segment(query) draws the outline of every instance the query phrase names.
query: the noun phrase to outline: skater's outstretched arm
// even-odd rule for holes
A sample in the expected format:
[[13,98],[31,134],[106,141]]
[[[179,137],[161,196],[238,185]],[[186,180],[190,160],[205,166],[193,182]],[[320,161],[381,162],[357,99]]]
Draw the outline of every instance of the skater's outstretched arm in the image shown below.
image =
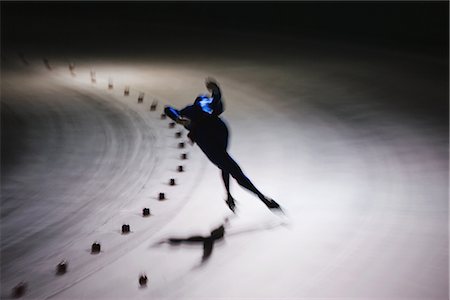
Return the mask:
[[182,116],[179,111],[170,106],[166,106],[164,111],[166,115],[177,123],[182,125],[189,129],[190,124],[190,120],[187,118]]

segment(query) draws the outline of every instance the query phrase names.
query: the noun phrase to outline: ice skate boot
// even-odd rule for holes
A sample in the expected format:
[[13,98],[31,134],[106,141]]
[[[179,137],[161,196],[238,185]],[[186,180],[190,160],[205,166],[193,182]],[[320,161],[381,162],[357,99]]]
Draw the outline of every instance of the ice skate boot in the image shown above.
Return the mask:
[[280,205],[274,200],[270,198],[266,197],[265,197],[263,201],[264,203],[271,211],[276,212],[283,212],[283,211]]
[[225,200],[225,201],[227,205],[234,214],[235,212],[236,205],[233,197],[229,196],[227,200]]

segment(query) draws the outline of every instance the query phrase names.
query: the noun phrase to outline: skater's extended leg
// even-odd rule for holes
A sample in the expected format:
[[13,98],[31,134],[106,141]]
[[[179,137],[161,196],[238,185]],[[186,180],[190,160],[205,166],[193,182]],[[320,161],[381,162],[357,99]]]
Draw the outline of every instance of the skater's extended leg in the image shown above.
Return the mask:
[[223,157],[223,163],[222,167],[232,175],[237,181],[240,185],[256,194],[259,198],[267,207],[271,208],[279,209],[279,206],[274,200],[267,197],[258,190],[250,180],[243,172],[239,166],[229,154],[226,151]]
[[223,162],[222,166],[223,168],[222,170],[229,173],[240,185],[254,193],[260,198],[260,199],[265,197],[264,196],[254,185],[247,176],[246,177],[242,170],[239,166],[229,154],[225,152],[223,155]]
[[[243,172],[239,166],[234,160],[227,152],[225,147],[216,146],[212,145],[206,140],[198,140],[197,143],[202,150],[210,160],[212,162],[216,165],[223,171],[222,176],[227,173],[231,175],[241,186],[252,192],[256,194],[261,201],[269,208],[279,208],[279,206],[274,200],[267,197],[258,190],[250,180]],[[224,183],[227,188],[227,182],[228,178],[224,178]]]

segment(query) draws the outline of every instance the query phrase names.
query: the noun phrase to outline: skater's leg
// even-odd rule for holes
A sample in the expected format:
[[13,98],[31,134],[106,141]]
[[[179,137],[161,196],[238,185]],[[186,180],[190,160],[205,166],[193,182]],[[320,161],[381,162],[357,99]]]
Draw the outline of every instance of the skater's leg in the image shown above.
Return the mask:
[[230,155],[226,152],[222,154],[222,162],[224,162],[220,165],[223,167],[223,172],[227,172],[233,176],[239,184],[243,187],[256,194],[261,200],[265,199],[265,197],[254,185],[250,180],[243,172],[241,168],[239,166]]
[[[201,140],[197,140],[198,145],[209,159],[213,163],[221,169],[223,173],[222,174],[226,188],[227,188],[228,180],[230,179],[223,175],[229,173],[242,187],[256,194],[263,203],[270,208],[279,208],[278,204],[273,200],[263,195],[254,185],[250,180],[243,172],[239,166],[231,157],[227,152],[225,147],[216,146],[212,145],[207,141]],[[234,207],[230,207],[231,210],[234,211]]]
[[254,185],[250,180],[242,171],[238,164],[231,157],[226,151],[223,160],[224,164],[223,165],[224,169],[228,171],[237,181],[240,185],[256,194],[259,198],[268,208],[273,209],[280,209],[280,206],[274,200],[267,197],[260,192]]
[[235,212],[235,202],[230,192],[230,181],[229,183],[230,178],[230,174],[227,172],[223,170],[222,171],[222,178],[226,189],[227,195],[227,200],[225,201],[229,208],[234,212]]
[[227,172],[223,170],[222,171],[222,177],[226,190],[228,198],[231,197],[230,189],[230,185],[229,180],[230,174]]
[[[207,147],[207,144],[197,143],[209,159],[222,170],[222,176],[227,173],[231,175],[240,185],[254,193],[264,202],[265,197],[264,196],[243,173],[241,169],[235,161],[230,157],[225,148],[219,148]],[[224,178],[224,183],[227,188],[227,182],[225,181],[229,178]]]

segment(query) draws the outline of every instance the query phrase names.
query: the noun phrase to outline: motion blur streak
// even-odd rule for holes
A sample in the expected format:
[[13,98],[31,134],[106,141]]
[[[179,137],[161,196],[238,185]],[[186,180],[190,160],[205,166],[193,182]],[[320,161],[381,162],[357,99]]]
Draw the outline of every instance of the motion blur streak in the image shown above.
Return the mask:
[[[102,4],[73,3],[66,7],[56,4],[2,3],[1,162],[1,298],[9,298],[11,290],[20,280],[28,283],[25,299],[216,299],[221,298],[292,299],[350,298],[361,299],[448,299],[448,3],[366,6],[359,4],[300,4],[284,7],[268,4],[242,7],[208,4]],[[220,82],[225,104],[224,116],[230,128],[230,152],[260,189],[281,204],[287,213],[286,219],[274,215],[250,194],[231,181],[233,195],[237,201],[237,216],[232,216],[224,202],[225,194],[218,171],[195,146],[181,150],[167,121],[159,118],[165,104],[181,107],[191,103],[199,93],[205,93],[204,80],[209,75]],[[219,7],[225,9],[216,16],[224,17],[237,10],[236,19],[248,12],[259,12],[251,24],[241,17],[242,32],[234,31],[231,18],[207,28],[195,25],[183,27],[183,20]],[[301,29],[282,30],[299,24],[293,21],[277,22],[291,10],[304,16]],[[50,18],[32,27],[33,14],[21,11],[30,4],[36,14]],[[172,246],[160,241],[190,241],[189,237],[199,237],[201,244]],[[58,277],[54,273],[60,260],[68,259],[68,272]],[[102,244],[101,254],[90,255],[90,247],[95,240]],[[147,288],[139,288],[139,274],[148,274]],[[224,235],[213,239],[212,231],[224,225]],[[120,235],[122,224],[131,224],[131,234]],[[204,241],[210,242],[206,261],[202,263]],[[141,217],[142,207],[151,207],[152,217]],[[333,12],[345,21],[334,28]],[[158,16],[140,21],[139,17],[150,11]],[[158,192],[166,192],[167,201],[157,201]],[[140,91],[145,93],[144,104],[136,103]],[[151,112],[149,106],[158,99],[157,112]],[[91,83],[90,71],[96,71],[97,83]],[[180,153],[189,152],[188,160],[180,160]],[[47,58],[52,70],[45,68],[42,58]],[[75,77],[70,74],[68,64],[73,62]],[[92,29],[77,36],[77,28]],[[124,96],[124,86],[130,86],[130,96]],[[176,186],[168,186],[169,178],[176,178]],[[177,165],[184,165],[185,172],[177,173]],[[121,25],[130,24],[129,36]],[[110,78],[115,88],[107,90]],[[343,33],[333,40],[333,33]],[[416,28],[415,34],[405,29]]]

